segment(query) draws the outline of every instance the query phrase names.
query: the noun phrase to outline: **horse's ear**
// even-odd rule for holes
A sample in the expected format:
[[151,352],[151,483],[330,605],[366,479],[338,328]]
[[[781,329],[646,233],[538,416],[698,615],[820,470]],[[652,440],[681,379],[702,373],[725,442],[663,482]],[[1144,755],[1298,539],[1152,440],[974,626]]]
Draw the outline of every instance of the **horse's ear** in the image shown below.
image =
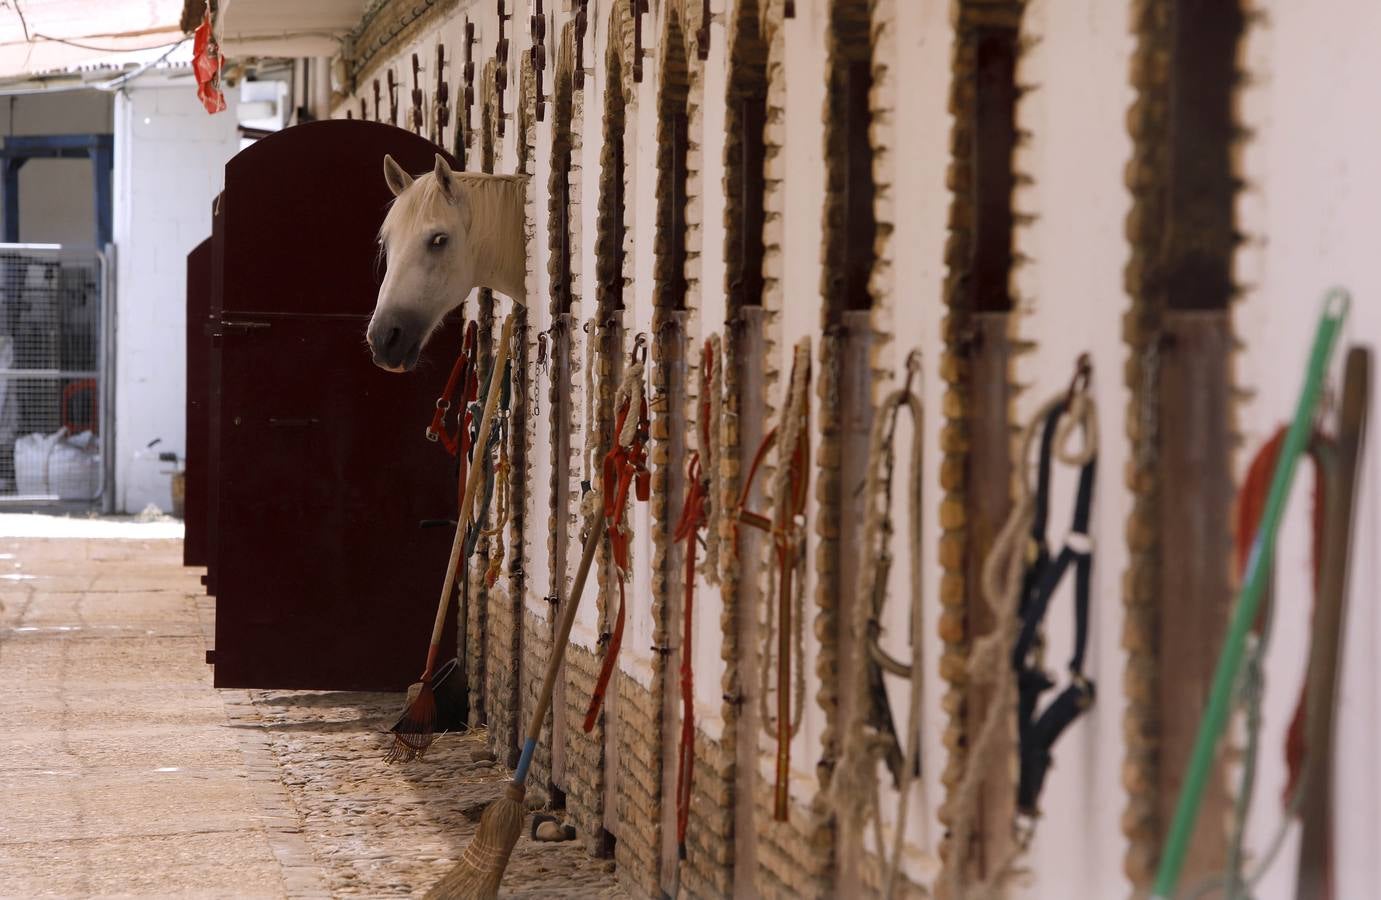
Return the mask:
[[452,170],[441,154],[437,153],[435,159],[434,176],[443,194],[449,201],[454,202],[456,198],[454,186],[452,179]]
[[383,165],[385,180],[392,193],[397,197],[413,183],[413,178],[405,172],[391,156],[386,153]]

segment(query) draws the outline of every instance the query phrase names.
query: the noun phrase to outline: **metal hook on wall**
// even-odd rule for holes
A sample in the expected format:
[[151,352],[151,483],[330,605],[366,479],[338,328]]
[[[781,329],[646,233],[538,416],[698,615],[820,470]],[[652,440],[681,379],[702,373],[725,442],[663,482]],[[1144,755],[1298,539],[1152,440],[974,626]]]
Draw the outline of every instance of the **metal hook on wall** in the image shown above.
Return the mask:
[[921,382],[916,386],[918,391],[923,388],[922,373],[922,362],[923,358],[920,348],[910,350],[905,360],[906,378],[902,389],[909,394],[912,390],[913,381]]
[[537,351],[537,357],[535,365],[535,376],[532,380],[530,398],[533,416],[540,416],[540,378],[549,371],[548,353],[549,331],[543,331],[538,333],[536,337]]
[[1072,401],[1076,394],[1087,392],[1089,385],[1092,371],[1091,356],[1085,351],[1077,359],[1075,372],[1069,385],[1066,397],[1066,404]]

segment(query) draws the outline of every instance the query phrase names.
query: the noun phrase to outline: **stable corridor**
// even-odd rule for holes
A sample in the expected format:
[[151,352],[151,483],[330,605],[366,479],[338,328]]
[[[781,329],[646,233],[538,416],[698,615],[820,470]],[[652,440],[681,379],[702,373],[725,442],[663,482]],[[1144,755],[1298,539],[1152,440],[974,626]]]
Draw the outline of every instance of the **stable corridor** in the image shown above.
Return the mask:
[[[195,570],[182,568],[178,525],[0,516],[0,539],[0,856],[0,896],[83,895],[281,897],[419,895],[455,862],[507,773],[486,754],[483,733],[444,736],[424,761],[398,767],[384,764],[382,730],[401,701],[400,695],[213,690],[206,658],[214,611]],[[524,838],[516,849],[506,896],[620,896],[607,861],[590,858],[578,844],[535,844]]]

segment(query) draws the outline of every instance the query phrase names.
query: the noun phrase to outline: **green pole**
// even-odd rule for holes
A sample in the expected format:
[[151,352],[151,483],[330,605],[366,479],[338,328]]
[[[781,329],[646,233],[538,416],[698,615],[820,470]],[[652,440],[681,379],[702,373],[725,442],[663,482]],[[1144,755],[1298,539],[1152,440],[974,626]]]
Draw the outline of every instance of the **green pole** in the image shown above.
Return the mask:
[[1243,582],[1214,675],[1211,691],[1195,740],[1184,785],[1179,796],[1154,883],[1153,900],[1170,900],[1176,889],[1218,743],[1227,722],[1233,691],[1242,661],[1246,638],[1256,615],[1272,562],[1276,537],[1298,460],[1306,447],[1333,348],[1350,303],[1350,295],[1339,287],[1326,294],[1297,407],[1274,471],[1262,519],[1254,539]]

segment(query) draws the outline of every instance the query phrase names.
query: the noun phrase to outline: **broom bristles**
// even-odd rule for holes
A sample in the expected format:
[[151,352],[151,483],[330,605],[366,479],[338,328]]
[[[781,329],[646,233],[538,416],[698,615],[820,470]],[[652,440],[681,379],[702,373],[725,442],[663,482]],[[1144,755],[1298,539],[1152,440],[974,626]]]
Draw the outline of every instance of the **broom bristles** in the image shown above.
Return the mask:
[[411,761],[422,756],[433,742],[437,710],[434,692],[428,681],[412,684],[408,690],[407,701],[402,718],[392,729],[393,739],[385,758],[387,762]]
[[429,900],[449,900],[453,898],[492,900],[496,897],[511,854],[521,832],[525,813],[523,802],[525,786],[510,784],[505,790],[504,795],[490,804],[483,814],[476,834],[464,852],[461,859],[425,896]]

